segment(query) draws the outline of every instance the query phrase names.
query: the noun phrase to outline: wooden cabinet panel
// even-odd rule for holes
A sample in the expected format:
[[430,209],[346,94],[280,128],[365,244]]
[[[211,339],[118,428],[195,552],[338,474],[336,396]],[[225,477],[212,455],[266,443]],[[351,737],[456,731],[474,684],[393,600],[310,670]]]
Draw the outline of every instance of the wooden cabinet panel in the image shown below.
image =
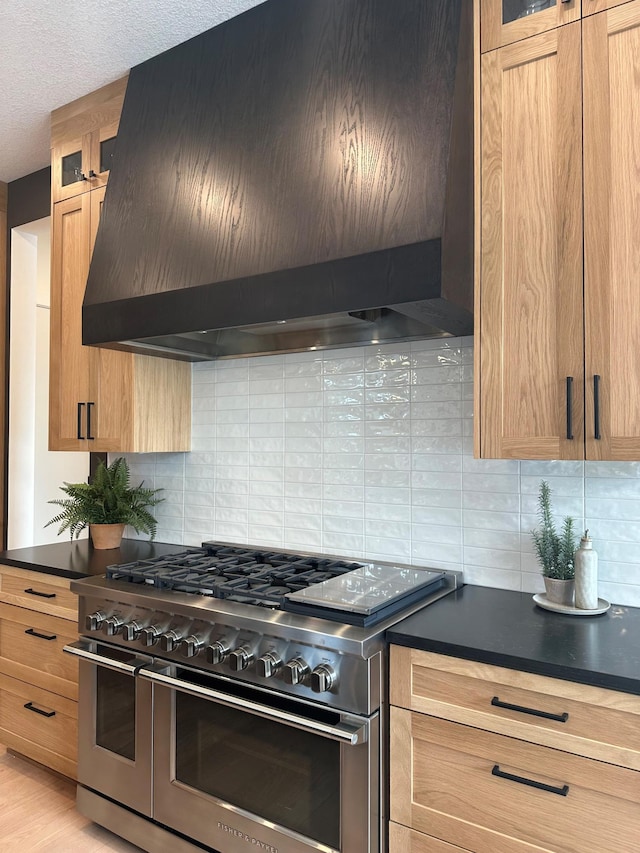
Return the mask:
[[389,853],[468,853],[459,847],[408,828],[390,821],[389,830]]
[[52,243],[50,395],[49,447],[53,450],[78,450],[102,452],[133,449],[131,414],[132,374],[132,355],[113,350],[96,350],[82,345],[82,305],[92,249],[105,191],[105,187],[54,205]]
[[78,639],[75,623],[65,619],[44,615],[35,611],[20,608],[0,602],[0,670],[11,677],[35,684],[73,700],[77,700],[78,688],[78,664],[76,659],[63,653],[63,646]]
[[76,778],[77,756],[77,703],[68,699],[0,673],[0,741],[8,747],[72,778]]
[[0,565],[0,600],[27,609],[77,622],[77,596],[70,591],[70,583],[68,579],[35,571]]
[[[574,458],[582,454],[583,329],[582,312],[582,202],[580,70],[580,24],[573,24],[482,56],[482,234],[480,325],[480,456],[487,458]],[[566,377],[573,379],[572,439],[567,438]]]
[[586,16],[594,14],[631,2],[631,0],[582,0],[582,15]]
[[[400,773],[392,789],[391,816],[395,821],[398,800],[408,801],[411,814],[410,827],[479,853],[490,850],[519,851],[539,849],[564,853],[583,853],[588,850],[611,853],[632,849],[640,833],[640,788],[636,772],[474,728],[397,708],[391,708],[391,731],[409,731],[411,747],[402,754],[392,748],[392,762],[400,760],[411,767],[411,785],[406,787],[407,774]],[[601,815],[616,815],[614,820],[602,820]]]
[[605,689],[401,647],[392,647],[391,703],[395,705],[596,759],[620,764],[640,771],[640,697]]
[[[583,28],[584,76],[584,157],[585,219],[586,415],[586,454],[588,459],[640,460],[640,351],[638,347],[640,332],[640,243],[638,236],[640,215],[640,1],[635,0],[584,20]],[[598,413],[595,400],[595,382],[599,384]],[[598,414],[600,438],[596,436],[596,418]]]
[[82,303],[92,248],[105,195],[104,187],[54,205],[52,252],[50,398],[49,446],[51,450],[78,450],[99,452],[136,451],[184,451],[190,449],[191,415],[191,368],[189,363],[132,354],[115,350],[82,346]]
[[[82,306],[89,267],[108,180],[113,140],[117,132],[127,79],[123,78],[52,113],[52,196],[54,201],[52,237],[49,449],[54,450],[74,450],[94,452],[132,452],[185,451],[190,449],[191,429],[191,367],[189,363],[136,355],[111,349],[82,346]],[[63,185],[63,157],[80,152],[81,168],[87,179]]]
[[[640,297],[636,284],[640,271],[638,187],[640,183],[640,0],[582,0],[583,20],[482,55],[481,71],[481,115],[480,168],[481,222],[480,281],[477,298],[478,355],[475,454],[486,458],[640,460],[640,354],[636,344],[640,327]],[[488,22],[481,21],[482,33],[492,20],[491,3]]]
[[[481,0],[481,50],[485,52],[528,38],[578,20],[581,15],[581,0],[551,0],[549,6],[531,14],[527,14],[527,7],[531,8],[535,6],[535,0]],[[583,4],[591,2],[595,0],[582,0]]]
[[50,372],[49,449],[70,450],[85,449],[86,442],[78,439],[80,414],[78,404],[89,399],[88,353],[81,343],[81,309],[90,257],[90,199],[86,193],[54,205],[52,227]]

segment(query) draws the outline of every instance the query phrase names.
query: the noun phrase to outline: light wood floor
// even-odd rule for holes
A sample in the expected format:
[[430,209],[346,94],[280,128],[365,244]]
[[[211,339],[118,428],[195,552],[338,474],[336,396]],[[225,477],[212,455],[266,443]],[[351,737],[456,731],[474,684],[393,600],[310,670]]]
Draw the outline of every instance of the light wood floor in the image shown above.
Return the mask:
[[7,753],[5,747],[0,744],[0,850],[4,853],[92,853],[141,853],[140,849],[123,840],[79,814],[75,807],[75,785],[69,780],[21,758]]

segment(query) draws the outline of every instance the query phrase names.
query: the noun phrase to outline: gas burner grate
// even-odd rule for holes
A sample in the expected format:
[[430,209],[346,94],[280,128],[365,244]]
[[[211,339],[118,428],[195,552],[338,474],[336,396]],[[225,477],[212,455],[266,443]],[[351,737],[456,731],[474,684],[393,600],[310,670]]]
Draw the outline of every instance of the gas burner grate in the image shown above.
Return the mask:
[[107,578],[137,584],[145,584],[160,589],[212,597],[265,607],[282,608],[287,594],[345,574],[361,567],[360,563],[322,557],[307,556],[263,550],[250,549],[207,542],[200,548],[188,548],[170,555],[107,567]]

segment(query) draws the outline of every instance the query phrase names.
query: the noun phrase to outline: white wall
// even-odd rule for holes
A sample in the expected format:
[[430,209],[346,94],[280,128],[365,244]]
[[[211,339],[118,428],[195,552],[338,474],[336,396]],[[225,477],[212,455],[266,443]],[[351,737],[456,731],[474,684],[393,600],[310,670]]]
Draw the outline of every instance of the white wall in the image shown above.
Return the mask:
[[46,502],[52,498],[65,497],[58,487],[64,482],[79,482],[87,478],[89,470],[89,454],[50,452],[48,448],[48,415],[50,235],[50,217],[12,230],[11,245],[10,366],[9,419],[9,453],[8,548],[18,548],[58,541],[57,526],[44,528],[45,523],[56,513],[57,509]]
[[544,590],[532,548],[530,531],[536,524],[537,495],[541,478],[550,482],[556,514],[575,516],[578,530],[588,525],[600,558],[599,594],[612,602],[640,606],[640,463],[601,463],[474,460],[472,450],[473,338],[464,338],[203,363],[193,367],[193,440],[190,454],[128,455],[135,481],[164,488],[165,502],[156,508],[159,541],[196,545],[208,538],[464,570],[470,583],[531,592]]

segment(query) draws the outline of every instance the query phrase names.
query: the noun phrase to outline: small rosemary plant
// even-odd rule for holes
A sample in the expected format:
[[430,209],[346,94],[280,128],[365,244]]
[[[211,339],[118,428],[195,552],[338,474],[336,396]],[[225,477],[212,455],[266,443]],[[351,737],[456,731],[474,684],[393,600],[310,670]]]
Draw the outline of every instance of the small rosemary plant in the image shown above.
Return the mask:
[[574,530],[574,519],[568,516],[564,518],[561,533],[557,532],[552,516],[551,503],[551,490],[547,482],[541,481],[538,503],[539,527],[531,531],[537,556],[541,566],[543,576],[561,580],[571,580],[575,578],[574,557],[577,542]]

